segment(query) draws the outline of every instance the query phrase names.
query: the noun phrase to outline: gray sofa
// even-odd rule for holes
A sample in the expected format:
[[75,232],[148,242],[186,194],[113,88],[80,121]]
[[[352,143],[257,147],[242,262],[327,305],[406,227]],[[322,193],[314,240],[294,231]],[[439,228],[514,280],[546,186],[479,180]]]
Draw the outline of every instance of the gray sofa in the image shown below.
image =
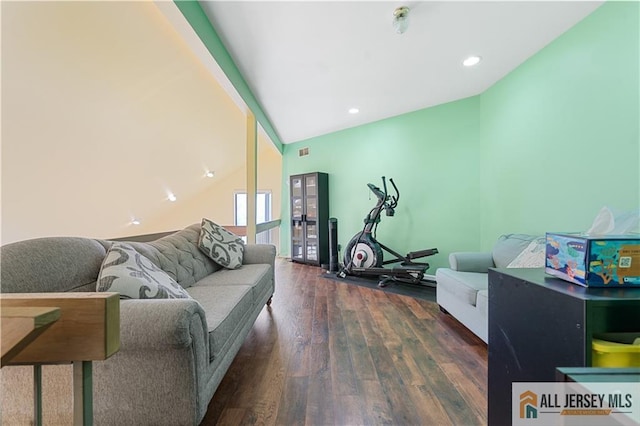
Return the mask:
[[454,252],[449,255],[450,268],[440,268],[436,270],[437,291],[436,296],[437,302],[441,309],[454,317],[485,342],[488,342],[488,268],[525,267],[544,267],[544,237],[521,234],[500,235],[491,252]]
[[[231,270],[221,268],[198,249],[199,223],[152,242],[130,244],[184,287],[193,299],[121,300],[120,307],[121,316],[120,351],[106,360],[93,363],[94,394],[94,420],[96,425],[192,425],[201,423],[213,395],[257,317],[274,293],[274,277],[275,247],[270,245],[245,245],[242,268]],[[1,290],[5,293],[95,291],[98,273],[111,241],[83,238],[55,237],[29,240],[6,245],[1,248]],[[32,413],[30,368],[17,366],[2,368],[2,419],[9,424],[29,424]],[[43,367],[44,424],[65,424],[64,416],[71,413],[70,365]]]

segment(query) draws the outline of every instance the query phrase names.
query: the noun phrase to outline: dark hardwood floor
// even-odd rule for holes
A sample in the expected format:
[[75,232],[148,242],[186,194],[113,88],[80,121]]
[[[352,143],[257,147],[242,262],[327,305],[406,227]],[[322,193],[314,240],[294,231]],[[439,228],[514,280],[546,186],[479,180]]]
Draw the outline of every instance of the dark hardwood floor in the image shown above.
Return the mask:
[[325,279],[320,268],[292,263],[285,259],[278,259],[276,265],[276,290],[271,307],[264,309],[214,396],[202,425],[262,424],[267,425],[482,425],[487,423],[487,348],[483,342],[451,317],[440,312],[436,303]]

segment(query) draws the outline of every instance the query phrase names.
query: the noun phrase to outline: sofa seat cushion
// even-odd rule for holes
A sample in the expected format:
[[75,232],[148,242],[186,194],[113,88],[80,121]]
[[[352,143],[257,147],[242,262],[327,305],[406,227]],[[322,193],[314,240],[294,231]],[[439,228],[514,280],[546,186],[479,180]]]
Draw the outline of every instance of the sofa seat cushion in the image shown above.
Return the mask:
[[439,268],[436,273],[437,288],[445,290],[456,296],[460,301],[476,307],[477,291],[488,289],[488,274],[471,272],[463,272],[457,271],[447,268]]
[[252,288],[252,296],[255,303],[259,303],[263,298],[266,292],[272,292],[273,288],[271,284],[272,274],[271,266],[267,264],[251,264],[244,265],[239,269],[234,270],[224,269],[218,271],[200,280],[194,287],[219,286],[239,286],[250,285]]
[[210,359],[212,360],[221,354],[226,353],[227,349],[233,342],[251,314],[253,307],[252,287],[248,285],[235,285],[233,286],[193,286],[187,289],[188,294],[202,305],[206,317],[209,336]]

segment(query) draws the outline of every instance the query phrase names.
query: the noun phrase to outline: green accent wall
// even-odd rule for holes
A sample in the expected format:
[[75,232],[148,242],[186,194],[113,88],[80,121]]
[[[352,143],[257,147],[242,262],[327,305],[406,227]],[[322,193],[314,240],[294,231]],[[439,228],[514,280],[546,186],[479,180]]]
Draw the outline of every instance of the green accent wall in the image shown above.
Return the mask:
[[586,231],[602,206],[607,205],[619,210],[638,209],[640,201],[639,143],[640,91],[639,55],[640,49],[639,2],[607,2],[481,95],[482,158],[481,177],[482,186],[481,247],[490,247],[498,234],[516,232],[543,233],[547,231]]
[[[285,145],[283,155],[283,194],[289,194],[288,177],[298,173],[320,171],[329,173],[330,201],[330,216],[338,218],[339,242],[344,249],[350,238],[362,229],[365,217],[377,201],[366,185],[369,182],[381,187],[381,176],[392,177],[402,194],[394,217],[382,216],[377,235],[379,240],[400,253],[436,247],[443,253],[457,249],[476,249],[480,234],[479,187],[480,148],[479,97],[473,97],[315,138],[294,144]],[[281,254],[290,254],[289,238],[290,206],[286,203],[282,207]],[[440,254],[424,259],[434,265],[444,265],[447,255]],[[309,147],[309,156],[299,157],[298,150],[303,147]],[[283,196],[284,204],[289,199]]]
[[[395,178],[402,195],[395,217],[384,217],[378,229],[378,239],[401,253],[437,246],[441,254],[428,258],[432,266],[428,273],[448,264],[447,257],[451,251],[490,249],[498,236],[504,233],[543,233],[547,231],[585,231],[601,207],[607,205],[620,211],[640,208],[640,139],[639,4],[635,2],[608,2],[513,71],[481,95],[284,146],[283,157],[282,255],[289,254],[289,234],[288,175],[321,170],[330,174],[330,216],[338,218],[339,242],[343,249],[353,234],[361,230],[364,218],[375,202],[366,186],[368,182],[378,184],[382,175]],[[299,158],[298,149],[309,147],[309,156]]]

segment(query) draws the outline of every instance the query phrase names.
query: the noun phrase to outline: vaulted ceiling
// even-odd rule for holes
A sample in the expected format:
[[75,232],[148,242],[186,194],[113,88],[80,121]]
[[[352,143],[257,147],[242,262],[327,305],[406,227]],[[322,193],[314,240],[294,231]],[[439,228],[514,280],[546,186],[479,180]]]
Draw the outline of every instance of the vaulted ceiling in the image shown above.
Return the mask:
[[[290,143],[481,93],[601,5],[603,1],[472,1],[356,1],[352,2],[330,1],[217,1],[201,0],[200,4],[283,143]],[[402,5],[410,7],[408,31],[398,35],[392,27],[393,10]],[[474,67],[464,67],[461,62],[470,55],[479,55],[483,60]],[[349,108],[359,108],[359,114],[348,114]]]

